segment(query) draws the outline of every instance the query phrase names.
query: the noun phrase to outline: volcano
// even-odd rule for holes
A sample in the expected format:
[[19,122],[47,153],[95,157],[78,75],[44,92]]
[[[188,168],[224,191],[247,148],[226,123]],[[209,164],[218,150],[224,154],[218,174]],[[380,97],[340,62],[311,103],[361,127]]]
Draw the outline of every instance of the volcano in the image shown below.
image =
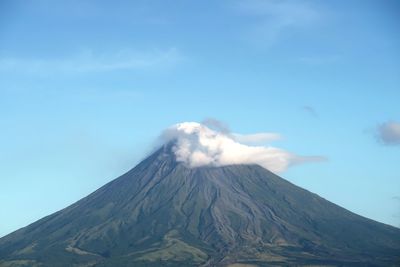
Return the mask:
[[184,266],[330,266],[400,266],[400,229],[359,216],[287,181],[258,165],[204,166],[193,168],[177,161],[170,144],[165,145],[131,170],[70,206],[0,239],[0,266]]

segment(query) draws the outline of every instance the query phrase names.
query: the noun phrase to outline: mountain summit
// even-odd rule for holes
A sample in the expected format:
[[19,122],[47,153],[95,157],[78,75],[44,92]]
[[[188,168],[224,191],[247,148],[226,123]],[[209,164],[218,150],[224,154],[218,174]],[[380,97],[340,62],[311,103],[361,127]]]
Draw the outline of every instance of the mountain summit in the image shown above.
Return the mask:
[[125,174],[70,206],[0,239],[0,266],[207,266],[240,266],[245,263],[249,266],[315,265],[344,266],[394,266],[400,263],[400,229],[370,220],[350,212],[316,195],[294,185],[258,165],[241,165],[189,167],[185,164],[177,161],[171,144],[164,146]]

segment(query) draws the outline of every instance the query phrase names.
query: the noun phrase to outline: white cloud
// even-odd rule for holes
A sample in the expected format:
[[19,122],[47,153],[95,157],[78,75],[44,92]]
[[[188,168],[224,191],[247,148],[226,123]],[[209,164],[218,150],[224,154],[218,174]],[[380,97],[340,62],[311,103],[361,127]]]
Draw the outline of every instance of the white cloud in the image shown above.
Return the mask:
[[400,145],[400,124],[399,122],[395,122],[391,121],[393,122],[386,122],[382,124],[377,127],[377,136],[378,140],[387,145]]
[[[173,149],[178,161],[186,163],[189,167],[197,167],[206,165],[219,166],[238,164],[258,164],[273,172],[282,172],[292,165],[307,162],[324,160],[324,157],[309,157],[299,156],[281,149],[269,146],[251,146],[243,144],[229,134],[216,131],[196,122],[183,122],[166,129],[162,136],[165,141],[177,140]],[[261,139],[266,140],[267,135],[263,134],[259,135],[255,134],[247,138],[252,140],[257,139]]]
[[43,75],[58,73],[75,73],[98,72],[103,72],[119,70],[138,70],[149,69],[174,65],[183,58],[176,48],[172,48],[165,50],[152,50],[144,51],[122,50],[110,53],[95,53],[89,49],[69,58],[48,59],[38,58],[0,58],[0,71],[20,72]]

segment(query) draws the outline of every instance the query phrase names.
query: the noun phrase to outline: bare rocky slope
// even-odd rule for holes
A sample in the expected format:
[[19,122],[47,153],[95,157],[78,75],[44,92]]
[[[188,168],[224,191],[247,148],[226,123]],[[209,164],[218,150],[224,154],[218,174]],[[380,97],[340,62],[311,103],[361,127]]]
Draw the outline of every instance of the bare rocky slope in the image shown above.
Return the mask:
[[298,187],[257,165],[236,165],[221,167],[208,167],[190,168],[176,161],[170,147],[166,145],[128,172],[72,205],[0,239],[0,266],[213,266],[228,266],[236,263],[249,264],[253,266],[294,266],[310,265],[343,266],[400,266],[400,229],[356,215],[310,192]]

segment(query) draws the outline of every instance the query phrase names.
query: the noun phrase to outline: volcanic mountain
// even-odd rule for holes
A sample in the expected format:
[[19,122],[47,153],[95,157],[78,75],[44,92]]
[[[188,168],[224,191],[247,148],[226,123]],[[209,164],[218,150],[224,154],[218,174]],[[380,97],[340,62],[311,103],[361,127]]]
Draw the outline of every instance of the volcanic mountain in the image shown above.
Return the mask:
[[164,146],[125,174],[70,206],[0,239],[0,266],[184,266],[301,266],[305,265],[348,266],[400,266],[400,229],[359,216],[324,199],[292,184],[258,165],[232,165],[220,167],[205,166],[193,168],[177,161],[170,144]]

